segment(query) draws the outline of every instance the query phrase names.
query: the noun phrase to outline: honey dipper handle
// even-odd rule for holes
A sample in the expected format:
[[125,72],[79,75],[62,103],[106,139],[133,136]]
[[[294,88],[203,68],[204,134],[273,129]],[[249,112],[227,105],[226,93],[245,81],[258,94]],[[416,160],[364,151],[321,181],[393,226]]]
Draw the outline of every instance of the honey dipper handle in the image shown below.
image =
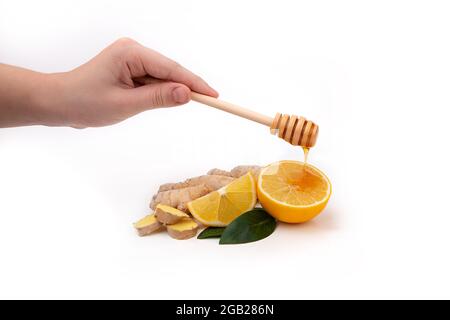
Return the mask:
[[192,92],[191,95],[192,100],[221,110],[230,113],[259,123],[270,127],[272,124],[273,118],[253,111],[233,104],[228,102],[223,101],[212,97],[194,92]]

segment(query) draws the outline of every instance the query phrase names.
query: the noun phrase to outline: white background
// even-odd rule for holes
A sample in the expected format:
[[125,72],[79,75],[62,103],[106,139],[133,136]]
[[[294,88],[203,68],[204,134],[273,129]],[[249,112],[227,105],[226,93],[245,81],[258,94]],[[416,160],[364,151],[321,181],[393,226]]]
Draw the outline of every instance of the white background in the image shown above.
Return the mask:
[[301,159],[303,152],[270,135],[267,128],[195,103],[180,108],[150,111],[112,127],[96,129],[29,127],[0,130],[0,298],[328,298],[450,298],[450,239],[448,123],[450,102],[450,8],[446,1],[122,1],[0,1],[0,61],[46,72],[67,71],[83,63],[120,36],[128,36],[169,56],[202,76],[221,93],[222,98],[270,115],[280,112],[300,114],[316,121],[321,127],[318,143],[309,160],[329,175],[335,191],[326,210],[315,221],[302,225],[281,225],[269,239],[252,244],[237,246],[219,246],[216,240],[175,241],[163,233],[144,238],[137,237],[131,224],[149,212],[148,203],[159,184],[201,174],[213,167],[228,169],[238,164],[265,164],[283,159]]

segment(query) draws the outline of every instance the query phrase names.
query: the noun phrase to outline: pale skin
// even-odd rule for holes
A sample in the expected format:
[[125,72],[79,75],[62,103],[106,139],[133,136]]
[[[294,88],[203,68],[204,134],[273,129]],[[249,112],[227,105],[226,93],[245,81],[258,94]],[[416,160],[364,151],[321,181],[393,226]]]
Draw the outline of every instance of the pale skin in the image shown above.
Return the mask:
[[172,60],[153,50],[145,47],[130,39],[124,38],[118,40],[106,48],[90,61],[71,71],[59,73],[46,74],[4,64],[0,64],[0,127],[10,127],[34,125],[57,126],[67,126],[75,128],[100,127],[115,124],[144,111],[156,108],[178,106],[189,102],[191,91],[217,97],[218,93],[201,78]]

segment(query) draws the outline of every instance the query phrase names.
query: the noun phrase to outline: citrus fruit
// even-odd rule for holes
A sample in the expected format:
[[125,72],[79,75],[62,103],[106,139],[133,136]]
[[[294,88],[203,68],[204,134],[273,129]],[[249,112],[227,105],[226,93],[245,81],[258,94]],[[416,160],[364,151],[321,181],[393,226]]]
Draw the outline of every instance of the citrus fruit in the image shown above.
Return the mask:
[[318,215],[325,207],[331,195],[331,184],[327,176],[319,170],[311,165],[306,165],[302,162],[294,161],[281,161],[272,164],[262,169],[258,179],[257,192],[259,201],[266,211],[279,220],[288,223],[299,223],[308,221]]
[[202,197],[188,203],[188,208],[190,212],[198,221],[207,226],[226,226],[238,216],[254,208],[257,200],[255,179],[251,173],[248,173],[216,191],[210,193]]

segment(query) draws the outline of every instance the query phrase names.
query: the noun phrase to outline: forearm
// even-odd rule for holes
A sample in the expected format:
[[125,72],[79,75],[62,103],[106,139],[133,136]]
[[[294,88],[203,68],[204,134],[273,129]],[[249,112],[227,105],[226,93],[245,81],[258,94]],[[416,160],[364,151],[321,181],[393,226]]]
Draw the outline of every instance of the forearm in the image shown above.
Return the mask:
[[9,127],[33,125],[45,125],[54,126],[61,125],[64,121],[64,114],[63,110],[56,108],[52,98],[58,91],[60,75],[54,74],[44,74],[21,68],[2,64],[0,64],[0,127]]

